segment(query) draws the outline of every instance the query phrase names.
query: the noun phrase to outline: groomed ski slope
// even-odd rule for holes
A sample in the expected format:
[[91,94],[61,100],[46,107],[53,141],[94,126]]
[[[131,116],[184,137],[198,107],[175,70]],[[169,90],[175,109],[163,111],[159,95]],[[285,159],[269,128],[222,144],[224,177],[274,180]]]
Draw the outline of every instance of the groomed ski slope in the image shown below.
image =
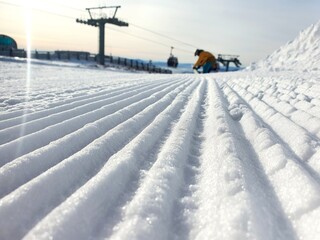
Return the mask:
[[26,81],[27,64],[23,63],[3,61],[1,65],[0,157],[0,239],[202,239],[269,239],[320,239],[320,80],[319,73],[269,72],[245,72],[199,75],[180,74],[166,75],[110,72],[97,69],[40,65],[33,65],[31,69],[31,81]]

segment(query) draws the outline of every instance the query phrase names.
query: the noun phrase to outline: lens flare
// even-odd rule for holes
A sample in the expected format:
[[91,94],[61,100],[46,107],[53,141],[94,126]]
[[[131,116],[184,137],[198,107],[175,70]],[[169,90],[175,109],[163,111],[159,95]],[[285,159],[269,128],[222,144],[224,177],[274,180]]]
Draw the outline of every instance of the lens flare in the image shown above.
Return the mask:
[[[32,38],[31,40],[32,32],[31,34],[32,28],[32,7],[33,1],[30,1],[26,0],[28,1],[23,1],[25,20],[25,25],[26,47],[26,61],[27,59],[26,70],[25,91],[25,103],[22,121],[20,127],[21,125],[20,134],[20,138],[24,136],[25,134],[25,125],[27,118],[28,109],[28,105],[27,103],[29,99],[30,92],[31,78],[31,46]],[[22,141],[19,141],[16,151],[17,155],[21,152],[24,144],[23,139],[19,139]]]
[[27,97],[29,94],[30,87],[31,73],[31,36],[32,18],[32,11],[31,9],[32,5],[32,1],[26,1],[26,3],[31,3],[26,6],[25,7],[25,13],[26,31],[26,37],[27,55],[27,72],[26,85]]

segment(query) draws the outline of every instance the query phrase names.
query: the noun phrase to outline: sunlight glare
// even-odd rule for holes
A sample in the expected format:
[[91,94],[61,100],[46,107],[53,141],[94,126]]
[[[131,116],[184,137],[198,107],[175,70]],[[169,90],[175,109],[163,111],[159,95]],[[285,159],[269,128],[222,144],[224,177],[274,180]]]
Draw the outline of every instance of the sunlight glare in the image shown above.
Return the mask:
[[[25,1],[21,1],[24,6],[25,18],[25,31],[26,39],[27,65],[26,72],[25,93],[25,103],[23,116],[21,124],[20,135],[22,138],[25,134],[25,129],[26,115],[28,111],[28,108],[27,103],[29,99],[30,90],[31,76],[31,38],[32,32],[31,34],[32,28],[32,7],[34,2],[32,0],[29,0]],[[21,141],[16,150],[17,155],[19,154],[21,150],[23,145],[23,141]]]
[[26,31],[26,37],[27,55],[27,78],[26,85],[27,95],[28,97],[30,84],[31,72],[31,35],[32,17],[32,8],[33,2],[32,0],[28,0],[26,1],[25,2],[25,21],[26,27],[25,25]]

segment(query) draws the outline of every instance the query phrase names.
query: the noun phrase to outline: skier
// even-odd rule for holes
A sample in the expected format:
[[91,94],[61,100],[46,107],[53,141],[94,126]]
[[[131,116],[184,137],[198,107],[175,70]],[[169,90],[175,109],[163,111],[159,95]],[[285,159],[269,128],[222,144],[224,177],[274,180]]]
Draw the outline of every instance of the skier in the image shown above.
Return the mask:
[[214,55],[207,51],[201,50],[202,49],[197,49],[194,55],[199,57],[196,63],[194,64],[193,69],[197,71],[201,67],[203,68],[203,72],[201,73],[208,73],[212,71],[218,71],[219,67],[219,66]]

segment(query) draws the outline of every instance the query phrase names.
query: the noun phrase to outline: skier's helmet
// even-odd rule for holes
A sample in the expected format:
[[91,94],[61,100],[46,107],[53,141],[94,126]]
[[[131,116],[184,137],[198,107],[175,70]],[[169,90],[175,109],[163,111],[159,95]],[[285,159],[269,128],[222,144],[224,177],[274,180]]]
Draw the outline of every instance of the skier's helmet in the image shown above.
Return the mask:
[[204,51],[200,49],[196,49],[195,53],[194,54],[195,56],[199,56],[200,53]]

